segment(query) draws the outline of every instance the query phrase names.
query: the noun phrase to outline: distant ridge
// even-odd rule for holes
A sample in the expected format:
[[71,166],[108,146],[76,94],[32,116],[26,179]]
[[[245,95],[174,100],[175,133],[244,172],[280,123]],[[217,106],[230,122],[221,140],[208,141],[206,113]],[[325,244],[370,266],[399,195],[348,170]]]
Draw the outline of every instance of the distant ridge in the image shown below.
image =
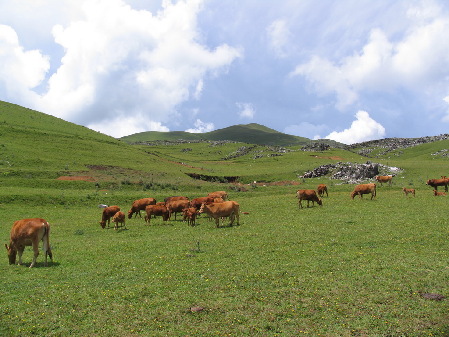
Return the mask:
[[305,145],[312,141],[307,138],[285,134],[256,123],[242,124],[231,126],[205,133],[191,133],[179,131],[166,132],[149,131],[126,136],[120,139],[132,144],[159,141],[194,140],[223,141],[230,141],[241,142],[260,145],[283,146],[296,145]]

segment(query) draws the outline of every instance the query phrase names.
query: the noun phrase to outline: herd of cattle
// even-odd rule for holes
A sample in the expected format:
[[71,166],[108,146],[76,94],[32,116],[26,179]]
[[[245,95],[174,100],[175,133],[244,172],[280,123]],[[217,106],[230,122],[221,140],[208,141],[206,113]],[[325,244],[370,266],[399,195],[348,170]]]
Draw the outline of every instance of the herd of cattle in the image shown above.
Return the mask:
[[[175,220],[178,213],[182,213],[183,218],[189,225],[194,226],[198,214],[204,213],[214,219],[217,228],[221,219],[223,224],[224,218],[229,218],[231,227],[236,217],[238,226],[240,209],[238,202],[229,200],[226,191],[211,192],[205,197],[201,197],[190,200],[186,197],[179,196],[166,198],[163,202],[158,202],[153,198],[140,199],[133,202],[127,216],[130,219],[137,216],[142,211],[146,211],[145,220],[149,225],[152,217],[161,216],[163,221],[168,221],[174,214]],[[10,264],[16,264],[17,254],[19,258],[18,264],[22,264],[22,255],[26,246],[33,246],[34,256],[30,268],[34,266],[39,252],[39,242],[43,240],[43,249],[45,253],[45,265],[47,265],[47,255],[52,261],[52,254],[49,241],[50,225],[44,218],[30,218],[15,221],[11,230],[9,246],[5,244]],[[102,228],[109,227],[111,219],[115,229],[119,227],[125,227],[126,216],[118,206],[104,206],[100,223]],[[302,201],[307,201],[308,208],[311,201],[321,206],[324,194],[328,195],[328,190],[326,184],[320,184],[316,191],[311,189],[301,189],[296,192],[299,202],[299,208],[303,208]],[[363,194],[371,194],[371,200],[376,196],[376,183],[356,185],[350,195],[352,199],[358,195],[362,198]],[[425,183],[434,188],[434,196],[447,195],[437,190],[439,186],[444,186],[448,193],[449,178],[443,175],[440,179],[430,179]],[[381,184],[385,183],[392,184],[393,175],[387,176],[375,176],[376,181]],[[411,194],[415,197],[415,190],[403,187],[404,196]]]

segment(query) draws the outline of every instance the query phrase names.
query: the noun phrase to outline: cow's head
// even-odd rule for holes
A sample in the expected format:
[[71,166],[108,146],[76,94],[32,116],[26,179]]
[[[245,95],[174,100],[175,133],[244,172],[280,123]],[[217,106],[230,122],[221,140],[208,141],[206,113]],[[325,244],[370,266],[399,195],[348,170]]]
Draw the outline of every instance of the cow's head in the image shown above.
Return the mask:
[[128,212],[128,218],[131,219],[133,214],[133,211],[131,210],[129,211]]
[[106,221],[100,221],[100,224],[103,229],[104,229],[106,225]]
[[17,251],[13,248],[12,248],[10,244],[9,248],[7,244],[5,244],[5,245],[7,252],[9,260],[9,264],[12,265],[16,263],[16,259]]
[[318,198],[318,202],[317,200],[318,205],[322,206],[322,199],[320,198]]

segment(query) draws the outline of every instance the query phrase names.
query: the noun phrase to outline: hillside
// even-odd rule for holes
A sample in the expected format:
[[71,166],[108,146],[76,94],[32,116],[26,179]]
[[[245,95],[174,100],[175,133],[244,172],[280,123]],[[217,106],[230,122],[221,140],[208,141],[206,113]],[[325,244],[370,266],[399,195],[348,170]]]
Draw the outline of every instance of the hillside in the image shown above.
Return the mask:
[[258,124],[253,123],[244,125],[235,125],[205,133],[191,133],[179,131],[165,132],[149,131],[123,137],[121,139],[131,144],[142,143],[146,143],[156,141],[198,140],[221,141],[228,141],[241,142],[251,144],[279,146],[304,145],[312,141],[306,138],[285,134]]

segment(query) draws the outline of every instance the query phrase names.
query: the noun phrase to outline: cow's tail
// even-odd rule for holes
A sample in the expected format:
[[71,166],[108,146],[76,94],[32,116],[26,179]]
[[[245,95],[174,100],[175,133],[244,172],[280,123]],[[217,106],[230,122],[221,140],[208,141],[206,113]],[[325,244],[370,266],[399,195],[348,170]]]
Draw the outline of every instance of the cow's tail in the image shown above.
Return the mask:
[[49,239],[50,231],[50,226],[48,222],[44,222],[46,223],[43,223],[44,229],[44,234],[42,239],[43,243],[43,249],[45,256],[45,263],[47,263],[47,254],[53,262]]

